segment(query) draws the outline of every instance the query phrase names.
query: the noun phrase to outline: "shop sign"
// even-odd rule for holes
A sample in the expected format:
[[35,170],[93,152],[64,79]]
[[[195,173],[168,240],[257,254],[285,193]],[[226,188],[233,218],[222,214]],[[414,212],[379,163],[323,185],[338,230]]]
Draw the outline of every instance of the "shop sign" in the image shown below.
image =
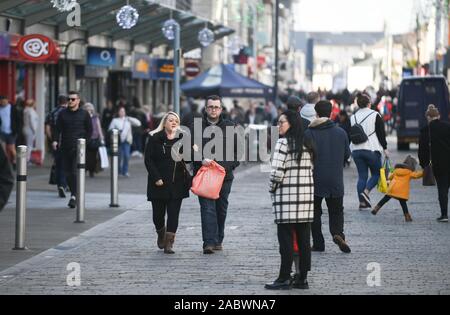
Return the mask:
[[134,56],[133,60],[132,77],[134,79],[139,79],[150,80],[151,78],[151,73],[150,73],[152,62],[151,58],[148,55],[135,53]]
[[155,80],[160,79],[173,79],[174,75],[174,65],[173,60],[165,59],[153,59],[152,63],[151,72],[151,78]]
[[8,58],[10,55],[10,38],[8,34],[6,33],[0,33],[0,58]]
[[185,63],[185,72],[186,76],[191,77],[195,77],[199,75],[200,73],[200,69],[199,62],[196,60],[187,60]]
[[53,61],[58,60],[59,56],[59,50],[57,46],[54,41],[47,37],[43,35],[39,34],[32,34],[21,37],[17,45],[17,50],[21,59],[25,61],[36,62],[40,62]]
[[95,66],[110,67],[112,67],[116,65],[116,50],[112,48],[89,47],[87,49],[87,64]]

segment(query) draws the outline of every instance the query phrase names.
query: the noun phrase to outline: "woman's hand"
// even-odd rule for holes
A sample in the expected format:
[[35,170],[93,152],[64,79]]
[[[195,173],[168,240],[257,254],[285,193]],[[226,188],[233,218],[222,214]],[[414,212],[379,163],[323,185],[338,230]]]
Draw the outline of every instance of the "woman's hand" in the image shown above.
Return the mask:
[[158,180],[155,184],[156,186],[160,187],[164,185],[164,182],[162,180]]

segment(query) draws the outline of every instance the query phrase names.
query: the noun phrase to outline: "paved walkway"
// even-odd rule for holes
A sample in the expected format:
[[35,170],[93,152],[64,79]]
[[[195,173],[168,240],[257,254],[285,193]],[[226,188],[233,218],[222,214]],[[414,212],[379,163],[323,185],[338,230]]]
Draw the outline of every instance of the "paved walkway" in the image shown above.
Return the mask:
[[[203,255],[201,249],[201,232],[199,208],[197,199],[192,197],[184,202],[180,219],[180,226],[175,244],[176,255],[165,255],[156,248],[156,238],[148,203],[142,203],[128,211],[26,261],[0,272],[0,294],[179,294],[184,295],[241,294],[450,294],[450,270],[447,265],[450,260],[450,225],[434,222],[438,214],[437,193],[434,188],[421,187],[420,181],[413,182],[410,207],[414,222],[410,224],[404,223],[399,204],[391,201],[375,218],[368,212],[359,212],[354,191],[356,176],[355,166],[345,171],[347,193],[345,201],[346,213],[346,234],[353,253],[345,256],[333,243],[327,232],[328,215],[324,215],[324,229],[327,251],[323,253],[313,253],[309,291],[270,292],[263,288],[264,283],[274,280],[277,275],[280,263],[276,234],[267,186],[268,173],[260,173],[259,167],[246,170],[238,174],[232,190],[223,252],[212,255]],[[78,263],[81,269],[81,287],[71,287],[67,285],[67,265],[73,262]],[[369,287],[366,280],[370,273],[367,269],[369,263],[377,263],[381,269],[381,286]],[[382,196],[377,193],[372,198],[376,200]]]

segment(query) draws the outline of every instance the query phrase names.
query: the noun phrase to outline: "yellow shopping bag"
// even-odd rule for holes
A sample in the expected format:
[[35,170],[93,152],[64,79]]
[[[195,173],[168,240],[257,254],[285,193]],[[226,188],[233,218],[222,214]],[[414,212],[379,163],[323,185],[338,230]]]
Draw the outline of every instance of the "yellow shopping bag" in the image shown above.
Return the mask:
[[389,160],[387,160],[383,163],[383,167],[381,168],[380,169],[380,178],[377,187],[378,191],[379,191],[384,194],[386,194],[388,190],[388,186],[387,179],[388,174],[392,171],[391,169]]

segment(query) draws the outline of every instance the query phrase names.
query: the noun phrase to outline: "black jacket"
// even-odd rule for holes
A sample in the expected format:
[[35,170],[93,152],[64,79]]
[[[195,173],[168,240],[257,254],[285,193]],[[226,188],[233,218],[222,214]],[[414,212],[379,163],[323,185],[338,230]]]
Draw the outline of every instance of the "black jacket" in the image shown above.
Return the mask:
[[350,151],[348,138],[346,132],[329,119],[320,118],[313,121],[305,133],[305,141],[312,141],[316,152],[314,162],[314,173],[315,195],[324,198],[338,198],[344,196],[344,189],[343,170],[345,161],[350,157]]
[[14,179],[10,164],[7,158],[2,146],[0,144],[0,212],[8,201],[11,192],[14,184]]
[[80,108],[76,111],[72,111],[68,108],[61,110],[58,116],[56,123],[55,133],[53,135],[53,141],[57,141],[60,147],[63,151],[69,151],[73,150],[77,148],[77,139],[83,139],[90,140],[92,133],[92,123],[91,118],[88,112]]
[[[145,163],[148,173],[147,197],[149,201],[156,200],[183,199],[189,197],[189,190],[191,186],[191,182],[184,166],[182,162],[175,162],[172,157],[171,151],[173,146],[180,138],[169,140],[164,130],[157,133],[152,136],[148,136],[145,152]],[[165,184],[160,187],[156,186],[157,180],[162,180]]]
[[[234,145],[232,153],[228,153],[233,159],[227,160],[227,135],[226,131],[227,127],[235,127],[235,124],[231,121],[226,119],[221,116],[217,124],[214,126],[210,124],[205,113],[202,120],[202,144],[196,142],[196,138],[194,125],[191,125],[191,132],[192,144],[198,146],[199,150],[201,150],[200,154],[202,159],[210,159],[214,160],[225,169],[226,173],[225,180],[234,180],[233,170],[240,165],[238,154],[238,146],[242,146],[243,144],[239,142],[240,138],[234,135]],[[220,158],[215,158],[205,153],[205,147],[208,143],[214,139],[215,135],[212,137],[206,137],[204,132],[207,127],[220,128],[222,132],[223,140],[222,138],[223,146],[223,151],[222,149],[223,156]],[[199,161],[200,159],[195,157],[195,153],[193,151],[194,171],[195,175],[202,166],[202,161]],[[212,154],[218,153],[214,147]]]
[[[429,139],[431,142],[431,156],[434,174],[442,173],[446,173],[450,172],[450,124],[439,120],[432,121],[428,126],[421,129],[419,143],[419,152],[418,152],[420,164],[423,168],[429,165],[430,161],[430,156]],[[431,138],[430,140],[429,136],[431,130]]]

